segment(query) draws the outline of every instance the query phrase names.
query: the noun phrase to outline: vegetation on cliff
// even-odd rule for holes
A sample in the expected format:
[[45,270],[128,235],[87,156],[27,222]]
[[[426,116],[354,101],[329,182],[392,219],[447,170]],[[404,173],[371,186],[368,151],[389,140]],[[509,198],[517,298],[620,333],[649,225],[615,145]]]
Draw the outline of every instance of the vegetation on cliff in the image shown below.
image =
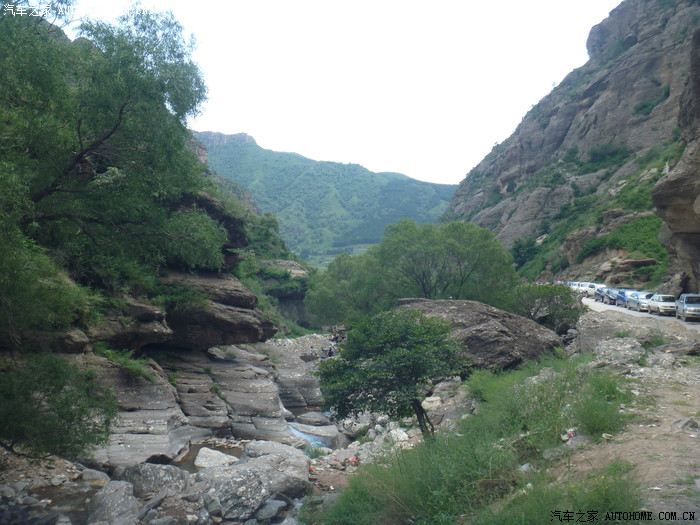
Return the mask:
[[[34,357],[31,352],[48,351],[69,326],[87,327],[99,321],[107,310],[118,310],[127,317],[126,295],[176,311],[203,303],[196,293],[160,281],[163,269],[223,271],[244,256],[234,252],[245,249],[247,258],[282,257],[289,254],[274,217],[259,217],[212,176],[192,151],[191,135],[185,125],[186,118],[196,113],[207,92],[200,74],[190,57],[192,45],[183,38],[181,26],[171,15],[148,12],[124,16],[116,26],[100,22],[84,23],[80,28],[83,37],[71,42],[56,23],[64,22],[60,16],[52,22],[37,16],[0,16],[0,105],[3,109],[0,121],[0,349],[7,352],[0,363],[6,408],[0,415],[0,435],[6,447],[75,454],[104,439],[113,415],[109,396],[101,394],[92,376],[50,356]],[[60,435],[60,420],[77,427],[73,447]],[[38,441],[54,438],[45,431],[52,424],[58,430],[53,448]],[[26,376],[31,370],[49,373],[51,382],[36,372],[30,382]],[[51,19],[65,5],[60,2],[52,4]],[[18,414],[37,429],[32,433],[17,418]],[[73,406],[75,418],[64,417],[66,406]],[[95,422],[94,428],[80,427],[80,423]],[[41,407],[29,405],[38,399],[45,401]]]

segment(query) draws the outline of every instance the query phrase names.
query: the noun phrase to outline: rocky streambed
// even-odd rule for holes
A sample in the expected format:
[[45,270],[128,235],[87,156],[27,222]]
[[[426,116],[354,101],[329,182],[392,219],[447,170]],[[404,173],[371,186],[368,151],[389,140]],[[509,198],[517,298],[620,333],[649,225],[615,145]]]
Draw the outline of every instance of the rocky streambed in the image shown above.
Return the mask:
[[[215,346],[199,351],[160,348],[150,361],[151,380],[135,376],[92,353],[72,354],[71,359],[96,369],[101,377],[118,392],[120,417],[109,444],[78,463],[57,458],[35,461],[0,453],[0,523],[93,524],[101,523],[198,524],[222,523],[295,524],[303,496],[326,499],[346,484],[348,473],[394,447],[413,447],[421,437],[411,420],[391,421],[385,416],[373,414],[354,420],[334,421],[321,411],[322,399],[315,376],[310,373],[334,344],[326,335],[312,335],[297,339],[282,339],[259,343]],[[577,331],[567,337],[569,352],[593,351],[597,356],[592,366],[612,366],[631,376],[654,379],[676,376],[687,355],[698,354],[697,333],[664,323],[642,322],[618,312],[590,313],[582,318]],[[561,340],[529,321],[468,301],[419,302],[426,315],[439,315],[454,321],[460,339],[488,365],[489,354],[495,363],[518,363],[538,345],[545,351]],[[435,385],[423,402],[435,426],[445,429],[474,410],[475,404],[460,387],[459,376]],[[665,344],[650,350],[644,341],[664,339]]]

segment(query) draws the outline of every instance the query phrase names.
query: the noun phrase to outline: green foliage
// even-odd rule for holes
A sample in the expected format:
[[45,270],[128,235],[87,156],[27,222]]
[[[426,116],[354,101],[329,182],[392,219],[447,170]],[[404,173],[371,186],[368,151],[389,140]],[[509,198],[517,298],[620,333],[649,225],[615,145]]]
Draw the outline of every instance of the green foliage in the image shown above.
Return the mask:
[[620,166],[631,156],[631,152],[623,146],[617,146],[611,143],[606,143],[591,148],[588,152],[588,156],[589,160],[579,164],[578,172],[582,174],[594,172],[607,168],[615,168]]
[[126,349],[117,350],[110,347],[102,341],[95,342],[95,354],[104,357],[125,370],[129,372],[134,376],[143,378],[151,382],[155,381],[154,377],[151,373],[149,364],[147,360],[143,358],[133,358],[134,351]]
[[420,404],[420,393],[430,380],[459,372],[456,342],[450,338],[451,326],[443,320],[430,319],[413,310],[396,310],[364,318],[351,328],[338,356],[320,364],[317,372],[320,379],[322,392],[327,403],[341,418],[364,411],[384,413],[397,418],[415,413],[424,434],[428,432],[427,426],[432,426]]
[[34,455],[53,454],[75,458],[108,441],[110,427],[117,413],[116,399],[113,393],[98,384],[93,372],[79,370],[64,359],[52,354],[29,354],[22,364],[7,364],[0,369],[0,397],[3,401],[0,405],[0,446],[12,451]]
[[190,268],[218,268],[222,262],[221,245],[227,240],[224,229],[191,203],[203,185],[202,166],[186,147],[190,135],[185,125],[186,117],[194,115],[206,92],[199,72],[190,58],[191,46],[182,37],[182,27],[169,15],[148,13],[121,19],[118,27],[94,21],[81,26],[85,38],[72,43],[55,26],[34,17],[0,16],[0,77],[3,118],[0,122],[0,155],[3,177],[12,189],[14,205],[9,221],[19,236],[13,247],[17,251],[36,242],[71,268],[71,276],[84,284],[117,289],[129,281],[129,272],[148,273],[164,264]]
[[558,286],[526,284],[517,288],[512,312],[536,321],[560,334],[566,333],[568,329],[575,326],[580,316],[584,313],[578,304],[578,294],[566,286]]
[[574,412],[578,421],[579,428],[594,440],[598,441],[602,439],[602,434],[616,431],[622,428],[629,417],[619,411],[620,403],[626,403],[632,398],[629,392],[618,387],[620,378],[602,370],[591,375],[589,381],[583,390],[577,403],[574,407]]
[[463,222],[418,225],[409,220],[402,220],[395,224],[389,225],[381,242],[362,255],[339,255],[326,270],[311,277],[306,303],[310,311],[317,315],[322,322],[331,323],[357,318],[368,313],[382,311],[391,307],[398,297],[423,297],[431,299],[471,299],[502,307],[509,306],[516,277],[509,254],[488,230]]
[[623,225],[612,233],[591,239],[584,244],[577,255],[577,262],[581,262],[587,257],[608,248],[623,249],[632,252],[637,252],[642,256],[652,257],[661,262],[666,262],[668,257],[667,252],[658,239],[661,226],[663,222],[659,216],[643,216]]
[[314,161],[293,153],[282,153],[266,150],[251,142],[233,140],[221,141],[209,133],[200,133],[197,137],[207,145],[210,165],[220,174],[248,188],[261,208],[274,214],[279,220],[279,229],[291,248],[312,264],[323,267],[329,262],[328,251],[334,249],[355,253],[365,246],[379,242],[386,225],[407,217],[419,223],[435,222],[445,210],[455,189],[455,185],[443,185],[420,182],[396,173],[373,173],[358,165]]
[[[542,451],[561,445],[560,435],[568,428],[582,423],[577,419],[578,407],[590,398],[614,406],[629,395],[619,389],[619,380],[604,373],[583,374],[577,363],[549,357],[538,363],[530,362],[522,369],[503,373],[475,370],[466,383],[468,389],[481,402],[478,413],[460,421],[456,432],[442,432],[413,449],[397,451],[362,469],[350,479],[350,486],[340,494],[336,504],[325,512],[305,516],[308,523],[342,524],[371,523],[544,523],[551,519],[550,511],[563,508],[609,510],[639,508],[639,489],[626,478],[630,466],[618,462],[591,478],[562,486],[539,474],[525,474],[517,468],[524,463],[543,465]],[[513,495],[516,488],[525,489],[526,496]],[[614,431],[619,426],[605,426],[605,432]]]
[[521,267],[526,263],[534,258],[538,251],[538,246],[536,246],[534,238],[530,237],[531,238],[523,238],[515,240],[510,250],[513,260],[517,268]]

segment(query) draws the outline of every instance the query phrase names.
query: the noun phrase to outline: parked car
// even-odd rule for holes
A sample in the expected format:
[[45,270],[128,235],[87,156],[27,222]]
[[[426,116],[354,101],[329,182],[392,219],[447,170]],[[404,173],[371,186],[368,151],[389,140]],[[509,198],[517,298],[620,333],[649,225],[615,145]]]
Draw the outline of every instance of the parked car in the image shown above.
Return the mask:
[[650,298],[654,295],[653,292],[641,291],[631,294],[627,299],[626,307],[629,309],[634,309],[637,311],[648,310],[648,303]]
[[598,289],[606,287],[605,286],[605,285],[598,283],[587,283],[585,290],[585,293],[587,297],[595,297],[595,294]]
[[575,290],[582,294],[586,294],[587,289],[588,285],[592,284],[593,283],[585,282],[579,282]]
[[615,306],[621,306],[626,307],[628,298],[632,293],[636,293],[637,291],[633,289],[620,289],[617,294],[615,300]]
[[601,288],[597,288],[595,292],[594,297],[595,302],[605,302],[605,297],[606,293],[609,288],[605,287],[599,287]]
[[675,297],[672,295],[657,294],[652,296],[648,304],[648,310],[650,314],[658,313],[659,315],[663,315],[667,314],[671,315],[675,313],[676,309]]
[[700,294],[681,294],[676,302],[676,317],[685,322],[688,317],[695,318],[700,318]]
[[611,304],[615,304],[616,299],[619,289],[615,288],[607,288],[603,299],[603,303],[613,305]]

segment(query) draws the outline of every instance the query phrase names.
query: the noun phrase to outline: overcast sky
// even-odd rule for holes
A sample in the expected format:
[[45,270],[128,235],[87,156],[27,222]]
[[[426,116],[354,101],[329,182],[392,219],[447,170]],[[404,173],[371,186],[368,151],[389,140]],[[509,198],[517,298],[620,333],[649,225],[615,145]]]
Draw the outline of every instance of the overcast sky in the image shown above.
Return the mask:
[[[142,7],[171,11],[197,43],[194,59],[199,63],[210,93],[200,116],[190,122],[190,128],[231,134],[246,132],[264,149],[296,152],[312,159],[361,164],[374,172],[395,171],[424,181],[457,184],[495,145],[510,135],[527,111],[571,71],[587,62],[586,40],[591,27],[604,19],[621,0],[420,0],[215,0],[199,3],[176,0],[142,1]],[[129,0],[77,0],[76,15],[110,20],[128,10]]]

